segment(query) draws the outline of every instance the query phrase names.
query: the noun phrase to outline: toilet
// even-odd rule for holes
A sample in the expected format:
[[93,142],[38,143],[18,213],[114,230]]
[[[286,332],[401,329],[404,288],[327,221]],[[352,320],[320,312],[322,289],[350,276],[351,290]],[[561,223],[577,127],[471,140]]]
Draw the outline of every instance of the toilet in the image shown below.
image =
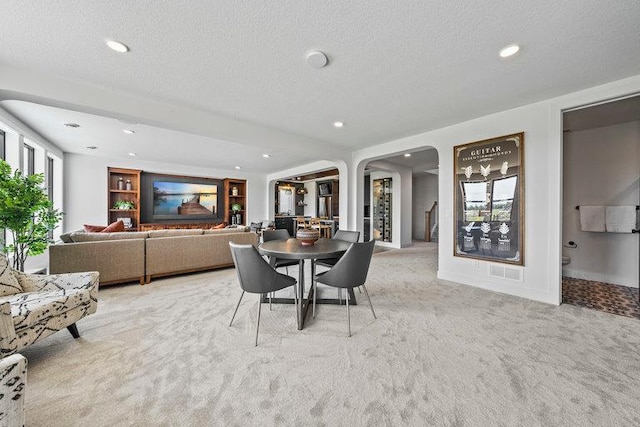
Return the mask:
[[566,255],[562,255],[562,266],[570,264],[571,260],[571,257]]

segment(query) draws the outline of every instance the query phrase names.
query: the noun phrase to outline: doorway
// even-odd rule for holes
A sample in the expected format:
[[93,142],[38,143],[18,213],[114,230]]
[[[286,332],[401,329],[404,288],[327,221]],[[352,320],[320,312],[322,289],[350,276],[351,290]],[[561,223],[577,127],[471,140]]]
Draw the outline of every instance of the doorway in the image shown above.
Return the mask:
[[563,116],[563,216],[562,245],[562,302],[616,314],[640,319],[640,296],[638,291],[640,278],[640,244],[638,236],[638,207],[640,203],[640,95],[565,112]]

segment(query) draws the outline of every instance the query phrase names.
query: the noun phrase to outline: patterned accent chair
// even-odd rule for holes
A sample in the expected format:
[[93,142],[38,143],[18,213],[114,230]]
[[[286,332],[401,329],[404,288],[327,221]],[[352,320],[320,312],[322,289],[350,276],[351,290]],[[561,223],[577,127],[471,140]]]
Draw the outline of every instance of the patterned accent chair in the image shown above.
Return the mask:
[[74,338],[78,338],[79,334],[75,322],[96,311],[99,277],[99,272],[90,272],[47,275],[26,274],[12,269],[8,264],[4,255],[0,254],[0,357],[6,357],[64,328],[68,329]]
[[26,385],[27,365],[27,361],[25,357],[19,354],[15,354],[0,360],[0,426],[25,426],[24,396]]

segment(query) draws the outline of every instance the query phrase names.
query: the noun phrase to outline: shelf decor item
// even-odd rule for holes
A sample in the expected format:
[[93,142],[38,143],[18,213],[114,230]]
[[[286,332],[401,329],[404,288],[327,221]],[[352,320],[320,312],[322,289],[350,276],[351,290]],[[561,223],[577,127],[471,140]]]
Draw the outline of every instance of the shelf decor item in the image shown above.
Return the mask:
[[121,177],[119,177],[117,183],[117,189],[120,190],[124,190],[124,179]]
[[113,204],[113,209],[126,210],[128,210],[135,209],[135,205],[133,202],[124,200],[118,200]]
[[231,206],[231,210],[236,214],[240,211],[242,210],[242,206],[238,203],[233,203]]
[[131,191],[132,189],[132,184],[130,179],[127,179],[126,182],[125,187],[127,191]]
[[519,265],[524,265],[524,182],[523,157],[524,132],[470,143],[454,147],[454,256]]
[[234,196],[238,196],[238,187],[234,186],[233,188],[232,186],[232,192],[231,192],[232,194],[230,195]]

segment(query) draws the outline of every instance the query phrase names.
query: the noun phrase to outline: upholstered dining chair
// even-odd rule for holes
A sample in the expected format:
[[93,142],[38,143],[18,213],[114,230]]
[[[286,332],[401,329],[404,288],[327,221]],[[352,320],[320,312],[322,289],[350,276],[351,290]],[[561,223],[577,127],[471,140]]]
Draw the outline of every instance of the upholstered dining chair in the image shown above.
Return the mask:
[[242,289],[242,293],[234,311],[232,318],[229,324],[231,326],[243,297],[245,292],[260,294],[260,298],[258,306],[258,313],[256,329],[255,345],[257,347],[262,300],[262,297],[269,293],[284,289],[291,286],[295,286],[297,282],[294,278],[277,272],[264,260],[253,245],[242,245],[229,242],[233,260],[235,265],[239,283]]
[[[315,319],[315,310],[317,282],[333,287],[339,288],[339,293],[344,289],[351,290],[352,294],[354,287],[362,286],[362,287],[370,305],[373,316],[377,318],[374,310],[367,290],[365,284],[375,243],[372,239],[371,241],[362,243],[352,243],[350,247],[345,253],[330,270],[315,275],[314,288],[313,315]],[[348,329],[349,336],[351,337],[350,320],[349,297],[345,295],[347,309]]]
[[[360,232],[358,231],[338,230],[332,238],[338,240],[342,240],[347,242],[354,243],[358,242],[360,234]],[[316,266],[318,265],[330,268],[336,264],[340,257],[333,258],[321,259],[316,260]]]
[[[287,229],[276,229],[272,230],[265,230],[263,233],[263,242],[275,240],[286,240],[291,237]],[[281,267],[285,267],[286,274],[288,274],[288,266],[295,266],[299,264],[297,260],[289,260],[276,258],[272,264],[276,269]]]

